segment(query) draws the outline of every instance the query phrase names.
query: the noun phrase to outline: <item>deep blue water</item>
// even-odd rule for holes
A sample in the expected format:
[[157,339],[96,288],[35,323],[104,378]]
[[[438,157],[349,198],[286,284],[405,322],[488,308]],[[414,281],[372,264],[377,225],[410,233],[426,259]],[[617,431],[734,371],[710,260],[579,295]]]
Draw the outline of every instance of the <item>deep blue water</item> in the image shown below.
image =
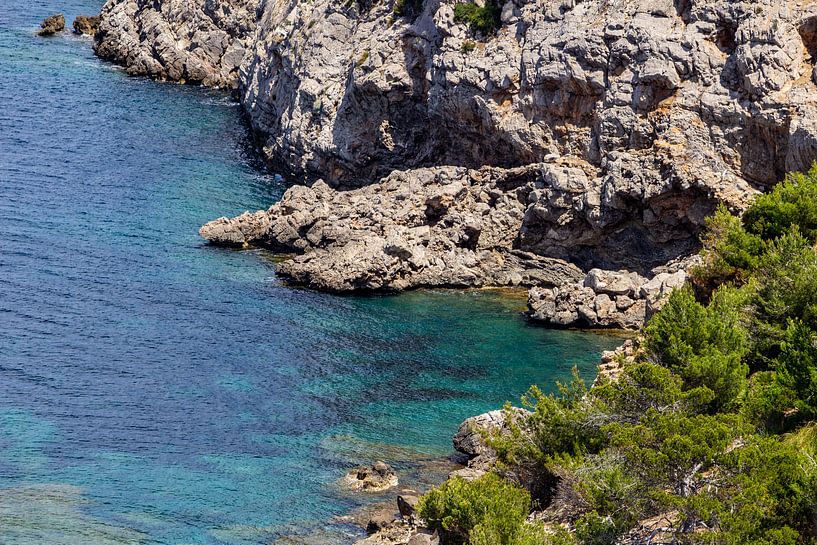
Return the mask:
[[600,351],[615,345],[617,340],[593,334],[551,331],[529,326],[519,313],[523,300],[492,292],[419,292],[396,296],[339,297],[286,287],[276,278],[272,256],[260,251],[232,251],[204,246],[196,235],[199,225],[214,217],[267,207],[283,193],[284,182],[258,168],[238,107],[219,92],[130,78],[92,57],[89,41],[66,34],[49,40],[33,36],[41,18],[65,10],[69,24],[75,15],[96,13],[102,2],[91,0],[0,0],[0,545],[202,544],[263,544],[289,533],[311,533],[312,543],[340,535],[351,541],[355,530],[330,522],[366,500],[342,492],[333,484],[352,465],[386,458],[411,485],[425,462],[451,454],[450,437],[462,419],[517,398],[532,383],[549,385],[577,364],[591,374]]

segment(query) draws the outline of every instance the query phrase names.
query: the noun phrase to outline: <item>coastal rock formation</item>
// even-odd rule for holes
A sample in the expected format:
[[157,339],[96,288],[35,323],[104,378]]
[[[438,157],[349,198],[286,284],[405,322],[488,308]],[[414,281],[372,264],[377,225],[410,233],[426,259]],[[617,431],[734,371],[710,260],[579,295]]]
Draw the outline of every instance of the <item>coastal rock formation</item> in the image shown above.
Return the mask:
[[567,327],[595,327],[637,330],[642,327],[663,300],[673,289],[683,286],[687,279],[687,273],[682,269],[675,272],[659,272],[649,280],[633,272],[592,269],[582,282],[553,288],[532,288],[529,293],[528,304],[530,318],[552,326]]
[[[630,271],[649,279],[652,268],[695,251],[704,220],[720,202],[739,212],[753,194],[777,182],[785,171],[806,168],[817,156],[817,4],[804,0],[634,0],[629,2],[542,0],[507,0],[501,6],[502,21],[495,33],[477,33],[453,16],[455,0],[415,2],[255,0],[109,0],[102,12],[96,43],[97,54],[125,65],[130,73],[239,88],[238,96],[271,161],[294,181],[324,180],[290,192],[269,211],[208,224],[201,232],[212,243],[252,243],[300,254],[279,267],[290,280],[326,290],[399,289],[422,286],[530,285],[543,288],[531,297],[546,322],[634,327],[649,310],[650,297],[592,291],[580,278],[591,269]],[[355,193],[334,190],[368,186]]]
[[518,248],[517,240],[525,211],[537,188],[544,184],[542,173],[549,165],[531,165],[515,169],[486,168],[479,170],[451,167],[394,172],[379,184],[350,191],[336,191],[320,181],[310,187],[296,186],[288,190],[280,201],[267,211],[244,214],[233,219],[221,218],[202,227],[200,234],[210,242],[237,245],[248,243],[259,244],[281,251],[301,254],[278,265],[279,273],[296,282],[325,290],[384,289],[398,290],[424,286],[446,287],[560,285],[583,278],[580,268],[561,260],[539,256]]
[[488,443],[488,438],[496,434],[510,433],[508,415],[512,414],[514,419],[529,414],[525,409],[513,408],[511,414],[504,410],[495,410],[466,419],[460,426],[453,438],[454,449],[467,456],[468,460],[466,467],[451,472],[450,476],[473,480],[482,476],[496,464],[497,458],[496,453]]
[[63,14],[55,14],[44,19],[41,24],[41,28],[38,32],[38,36],[50,36],[63,31],[65,28],[65,19]]
[[100,20],[100,16],[85,16],[81,15],[76,17],[73,23],[73,30],[75,34],[94,36],[98,28]]
[[380,492],[398,485],[398,479],[397,475],[389,465],[381,461],[377,461],[372,467],[363,466],[355,468],[348,473],[343,480],[346,485],[351,489],[356,491],[375,492]]
[[94,46],[96,54],[102,58],[125,66],[128,74],[148,76],[158,79],[195,83],[219,87],[236,88],[239,81],[239,69],[251,45],[247,40],[255,33],[255,2],[244,0],[109,0],[102,9]]

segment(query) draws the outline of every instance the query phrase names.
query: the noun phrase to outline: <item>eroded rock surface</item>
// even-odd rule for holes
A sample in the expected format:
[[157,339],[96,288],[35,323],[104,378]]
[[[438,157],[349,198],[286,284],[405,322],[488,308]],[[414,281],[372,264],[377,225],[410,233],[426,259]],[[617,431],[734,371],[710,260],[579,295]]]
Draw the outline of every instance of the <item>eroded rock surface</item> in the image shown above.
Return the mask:
[[248,52],[255,29],[255,9],[258,2],[249,0],[109,0],[102,9],[99,25],[95,37],[95,52],[100,57],[125,66],[128,74],[148,76],[158,79],[188,82],[228,88],[237,87],[239,82],[239,68]]
[[73,23],[73,30],[75,34],[93,36],[96,32],[99,26],[100,18],[99,16],[87,16],[81,15],[76,17]]
[[349,191],[335,191],[321,181],[311,187],[296,186],[288,190],[280,201],[267,211],[245,214],[232,219],[221,218],[205,225],[199,232],[206,240],[216,243],[238,245],[249,243],[264,245],[280,251],[301,254],[280,264],[277,271],[296,282],[327,290],[382,289],[398,290],[424,286],[558,286],[584,277],[580,269],[562,260],[538,256],[518,248],[518,237],[525,210],[536,189],[543,184],[542,171],[548,165],[532,165],[511,170],[487,168],[479,170],[451,167],[394,172],[380,184]]
[[582,282],[553,288],[532,288],[529,293],[528,305],[531,318],[549,325],[565,327],[599,327],[637,330],[642,327],[664,299],[673,289],[683,286],[687,279],[687,274],[683,269],[673,273],[659,272],[649,280],[633,272],[592,269]]
[[[510,0],[502,4],[502,24],[495,36],[479,36],[453,18],[454,0],[427,0],[412,16],[395,16],[393,1],[284,0],[109,0],[102,12],[96,52],[127,66],[130,73],[238,87],[240,100],[270,159],[294,181],[326,181],[292,191],[270,211],[205,226],[207,240],[231,244],[258,243],[301,254],[280,267],[293,280],[324,289],[400,289],[419,286],[539,285],[548,289],[566,282],[564,261],[583,269],[628,270],[649,279],[655,266],[696,251],[704,220],[721,201],[734,211],[743,209],[753,194],[817,159],[817,4],[811,0],[644,0],[620,1]],[[570,299],[588,308],[584,321],[631,326],[640,320],[641,304],[631,295],[589,292],[582,286],[539,296],[548,304]],[[536,177],[512,188],[474,178],[474,172],[489,172],[490,179]],[[362,192],[333,192],[332,188],[367,186]],[[560,280],[538,278],[557,267]]]
[[44,19],[41,24],[41,28],[38,32],[38,36],[50,36],[63,31],[65,28],[65,19],[63,14],[55,14]]

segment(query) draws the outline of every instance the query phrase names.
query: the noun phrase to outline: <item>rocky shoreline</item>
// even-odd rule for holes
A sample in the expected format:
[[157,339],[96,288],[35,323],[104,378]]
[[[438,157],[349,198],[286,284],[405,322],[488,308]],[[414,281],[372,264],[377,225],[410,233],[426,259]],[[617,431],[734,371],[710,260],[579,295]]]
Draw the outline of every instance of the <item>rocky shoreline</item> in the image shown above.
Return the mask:
[[[290,282],[330,291],[401,290],[422,287],[522,286],[531,288],[530,317],[549,325],[638,329],[667,288],[681,283],[681,271],[661,269],[696,252],[705,220],[720,203],[739,212],[757,191],[776,182],[783,171],[803,169],[817,156],[817,68],[817,6],[805,1],[649,0],[622,3],[509,0],[503,4],[495,32],[478,32],[453,16],[454,1],[421,2],[407,10],[392,2],[268,2],[256,0],[175,1],[109,0],[101,11],[94,47],[98,56],[123,65],[130,74],[234,89],[272,164],[294,181],[304,181],[269,210],[216,220],[202,227],[202,237],[215,244],[256,244],[294,255],[278,267]],[[600,287],[598,277],[631,278],[632,287]]]
[[[776,183],[785,172],[806,169],[817,157],[817,4],[804,0],[636,0],[630,3],[595,0],[510,0],[500,4],[501,18],[494,32],[477,31],[454,16],[455,0],[413,3],[319,0],[313,2],[249,0],[109,0],[101,12],[94,45],[97,56],[123,65],[129,74],[234,89],[270,162],[296,184],[270,209],[210,221],[199,232],[209,243],[231,246],[263,246],[288,256],[276,269],[288,281],[326,291],[403,290],[425,287],[526,287],[530,318],[552,327],[641,328],[671,290],[686,283],[706,220],[719,205],[740,213],[754,195]],[[454,445],[471,459],[459,475],[474,478],[491,465],[491,454],[474,430],[502,428],[502,412],[472,418],[459,432]],[[358,544],[429,545],[439,540],[421,527],[403,499],[400,518],[371,525],[375,533]],[[606,354],[601,372],[615,376],[618,359]],[[635,348],[625,343],[619,356],[626,358]]]

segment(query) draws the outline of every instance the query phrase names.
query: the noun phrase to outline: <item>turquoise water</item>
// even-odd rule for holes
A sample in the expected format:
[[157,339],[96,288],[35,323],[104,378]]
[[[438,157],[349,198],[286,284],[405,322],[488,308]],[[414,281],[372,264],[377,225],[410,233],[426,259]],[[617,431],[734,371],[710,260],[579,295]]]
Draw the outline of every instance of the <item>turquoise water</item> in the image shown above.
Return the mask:
[[451,454],[450,437],[462,419],[516,398],[532,383],[549,385],[577,364],[591,374],[600,351],[616,345],[616,339],[578,332],[550,331],[528,325],[520,314],[523,300],[494,292],[419,292],[396,296],[339,297],[286,287],[276,277],[271,256],[261,251],[233,251],[203,246],[196,233],[200,224],[217,216],[266,207],[281,195],[285,184],[258,165],[238,107],[218,92],[130,78],[93,58],[88,41],[68,35],[43,40],[32,35],[42,17],[63,10],[68,17],[97,12],[101,2],[89,0],[46,1],[2,0],[0,8],[0,545],[202,544],[264,544],[293,533],[306,535],[309,542],[351,541],[360,531],[331,521],[369,500],[340,491],[335,483],[350,466],[384,458],[412,485],[431,461]]

